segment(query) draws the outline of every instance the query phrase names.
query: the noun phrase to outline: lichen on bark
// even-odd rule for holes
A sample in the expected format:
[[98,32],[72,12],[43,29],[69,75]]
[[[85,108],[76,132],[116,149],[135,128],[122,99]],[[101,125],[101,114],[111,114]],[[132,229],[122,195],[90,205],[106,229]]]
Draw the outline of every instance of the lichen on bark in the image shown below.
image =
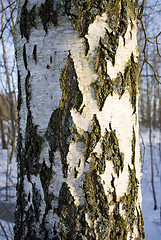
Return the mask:
[[133,53],[132,52],[131,57],[124,71],[124,84],[126,89],[128,89],[130,96],[130,101],[133,107],[133,113],[137,112],[136,111],[137,93],[138,95],[139,89],[139,66],[138,62],[135,62]]
[[126,0],[110,0],[108,5],[107,12],[108,19],[109,25],[112,30],[111,32],[107,29],[105,29],[105,34],[103,38],[100,38],[99,44],[97,48],[97,53],[94,59],[93,63],[94,71],[98,74],[98,78],[92,85],[94,89],[95,99],[96,97],[98,107],[100,111],[102,111],[106,99],[109,95],[113,95],[114,92],[120,96],[120,99],[124,93],[127,88],[130,94],[130,100],[134,110],[134,114],[136,111],[136,97],[138,90],[138,80],[139,76],[138,72],[139,72],[138,62],[135,62],[133,53],[132,52],[131,57],[125,68],[124,73],[118,72],[116,79],[111,79],[108,72],[108,62],[106,61],[110,61],[115,68],[115,60],[116,52],[119,46],[119,39],[121,35],[124,41],[124,45],[126,45],[125,35],[127,31],[128,24],[129,18],[131,22],[131,29],[132,27],[133,19],[136,18],[136,3],[130,2],[130,3]]
[[[131,235],[131,238],[134,231],[134,226],[137,225],[136,219],[137,221],[136,212],[136,205],[138,197],[138,185],[139,183],[137,178],[136,177],[136,171],[135,166],[132,167],[128,166],[129,174],[129,180],[128,189],[128,193],[124,194],[125,195],[120,198],[120,201],[119,201],[122,207],[122,209],[124,213],[125,218],[125,222],[127,226],[127,228]],[[142,237],[141,239],[143,239]]]
[[132,52],[131,57],[126,66],[123,75],[121,72],[117,73],[117,77],[116,78],[111,80],[107,72],[107,65],[106,58],[108,58],[107,50],[106,48],[101,41],[100,45],[98,46],[96,58],[94,60],[94,68],[99,77],[92,85],[94,89],[95,96],[99,110],[102,111],[105,101],[109,94],[112,95],[114,93],[118,94],[121,98],[125,92],[126,88],[128,90],[130,97],[130,101],[133,107],[133,113],[137,112],[136,111],[136,107],[137,95],[139,91],[139,67],[138,62],[135,62],[133,53]]
[[112,83],[110,78],[107,72],[107,58],[108,56],[107,51],[103,44],[102,45],[102,40],[100,39],[99,45],[97,49],[97,54],[93,62],[95,72],[98,74],[98,78],[92,85],[94,89],[95,96],[99,110],[101,111],[104,105],[105,101],[109,94],[113,95],[112,94]]
[[127,230],[127,226],[123,216],[120,213],[120,205],[118,201],[115,205],[113,212],[111,216],[112,224],[111,230],[109,235],[109,239],[112,240],[119,239],[117,240],[127,239],[127,235],[128,231]]
[[117,138],[115,130],[107,131],[106,129],[106,132],[102,142],[102,158],[106,161],[112,161],[114,168],[115,172],[119,178],[119,174],[121,170],[122,173],[124,166],[124,157],[123,153],[120,152],[119,146],[119,142]]
[[[128,18],[132,20],[132,19],[136,18],[137,14],[137,11],[138,1],[119,0],[110,0],[109,3],[107,11],[109,21],[109,25],[112,30],[115,33],[113,34],[118,34],[122,36],[124,39],[125,34],[127,30],[128,24]],[[124,45],[125,43],[125,38],[124,40]]]
[[[62,2],[64,2],[66,7],[65,12],[68,14],[66,15],[70,15],[72,19],[72,23],[74,27],[77,31],[80,37],[84,37],[86,33],[87,35],[89,25],[94,22],[95,19],[97,15],[100,15],[105,12],[108,6],[108,0],[99,1],[97,0],[83,0],[81,1],[77,0],[73,0],[69,1],[65,0]],[[71,3],[67,5],[67,2],[69,2]]]
[[85,173],[82,180],[82,185],[85,203],[86,209],[88,216],[93,223],[100,215],[105,218],[108,218],[108,209],[109,211],[108,200],[106,194],[105,194],[103,186],[101,182],[101,177],[98,175],[93,163],[93,161],[90,165],[90,169],[89,172]]
[[95,114],[94,114],[92,122],[93,122],[91,132],[86,132],[85,143],[85,150],[84,154],[85,160],[86,162],[88,158],[89,158],[90,154],[94,149],[96,145],[100,139],[101,135],[101,129],[97,118]]

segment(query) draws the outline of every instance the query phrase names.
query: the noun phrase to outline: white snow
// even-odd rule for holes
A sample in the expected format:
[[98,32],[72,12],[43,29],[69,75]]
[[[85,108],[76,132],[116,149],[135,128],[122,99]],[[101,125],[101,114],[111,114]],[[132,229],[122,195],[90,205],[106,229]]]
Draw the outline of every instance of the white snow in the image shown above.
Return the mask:
[[[154,163],[154,182],[157,201],[157,210],[154,210],[154,205],[152,189],[151,182],[151,164],[149,140],[149,135],[148,131],[143,130],[141,133],[142,136],[144,141],[144,145],[142,144],[143,163],[142,168],[142,198],[143,200],[142,205],[144,221],[146,240],[160,240],[161,238],[161,214],[160,216],[161,210],[161,133],[158,129],[158,131],[153,131],[152,136],[153,151]],[[145,145],[145,150],[144,148]]]

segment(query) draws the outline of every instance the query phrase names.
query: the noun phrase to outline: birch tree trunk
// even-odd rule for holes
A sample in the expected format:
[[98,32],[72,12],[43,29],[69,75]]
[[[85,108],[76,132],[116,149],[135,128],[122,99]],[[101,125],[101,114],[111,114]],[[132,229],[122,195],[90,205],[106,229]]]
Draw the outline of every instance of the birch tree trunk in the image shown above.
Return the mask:
[[16,211],[15,234],[15,240],[28,239],[68,239],[96,239],[100,240],[131,239],[144,239],[143,220],[141,206],[140,170],[141,162],[138,128],[138,57],[137,34],[137,1],[121,0],[73,0],[67,1],[53,0],[18,0],[18,14],[15,37],[15,42],[18,71],[18,86],[19,90],[18,107],[19,112],[18,161],[17,205]]

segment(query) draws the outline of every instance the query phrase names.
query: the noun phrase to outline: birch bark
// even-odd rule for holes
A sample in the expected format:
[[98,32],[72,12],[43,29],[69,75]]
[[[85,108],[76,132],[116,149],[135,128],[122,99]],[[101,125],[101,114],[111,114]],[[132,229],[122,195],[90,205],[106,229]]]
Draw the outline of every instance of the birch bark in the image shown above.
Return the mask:
[[20,0],[18,4],[18,15],[16,27],[15,42],[17,60],[19,97],[18,102],[19,117],[18,156],[18,170],[17,201],[15,229],[15,239],[100,239],[144,239],[143,219],[141,208],[141,200],[140,175],[141,160],[138,129],[138,97],[139,93],[138,78],[137,12],[137,1],[119,0],[80,0],[61,1],[41,0]]

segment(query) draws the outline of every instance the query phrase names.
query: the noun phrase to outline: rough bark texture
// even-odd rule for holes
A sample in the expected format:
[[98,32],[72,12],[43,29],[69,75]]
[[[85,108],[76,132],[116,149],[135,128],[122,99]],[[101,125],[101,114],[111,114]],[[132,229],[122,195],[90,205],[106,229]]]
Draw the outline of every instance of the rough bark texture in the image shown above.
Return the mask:
[[139,91],[138,86],[138,50],[136,37],[137,31],[137,1],[119,0],[105,0],[101,1],[93,0],[62,0],[20,0],[18,4],[18,13],[15,42],[17,59],[19,96],[18,101],[19,118],[18,155],[17,159],[18,164],[17,205],[15,216],[15,240],[62,239],[62,240],[83,239],[113,240],[118,239],[144,239],[143,219],[141,208],[140,171],[141,161],[138,130],[137,109]]

